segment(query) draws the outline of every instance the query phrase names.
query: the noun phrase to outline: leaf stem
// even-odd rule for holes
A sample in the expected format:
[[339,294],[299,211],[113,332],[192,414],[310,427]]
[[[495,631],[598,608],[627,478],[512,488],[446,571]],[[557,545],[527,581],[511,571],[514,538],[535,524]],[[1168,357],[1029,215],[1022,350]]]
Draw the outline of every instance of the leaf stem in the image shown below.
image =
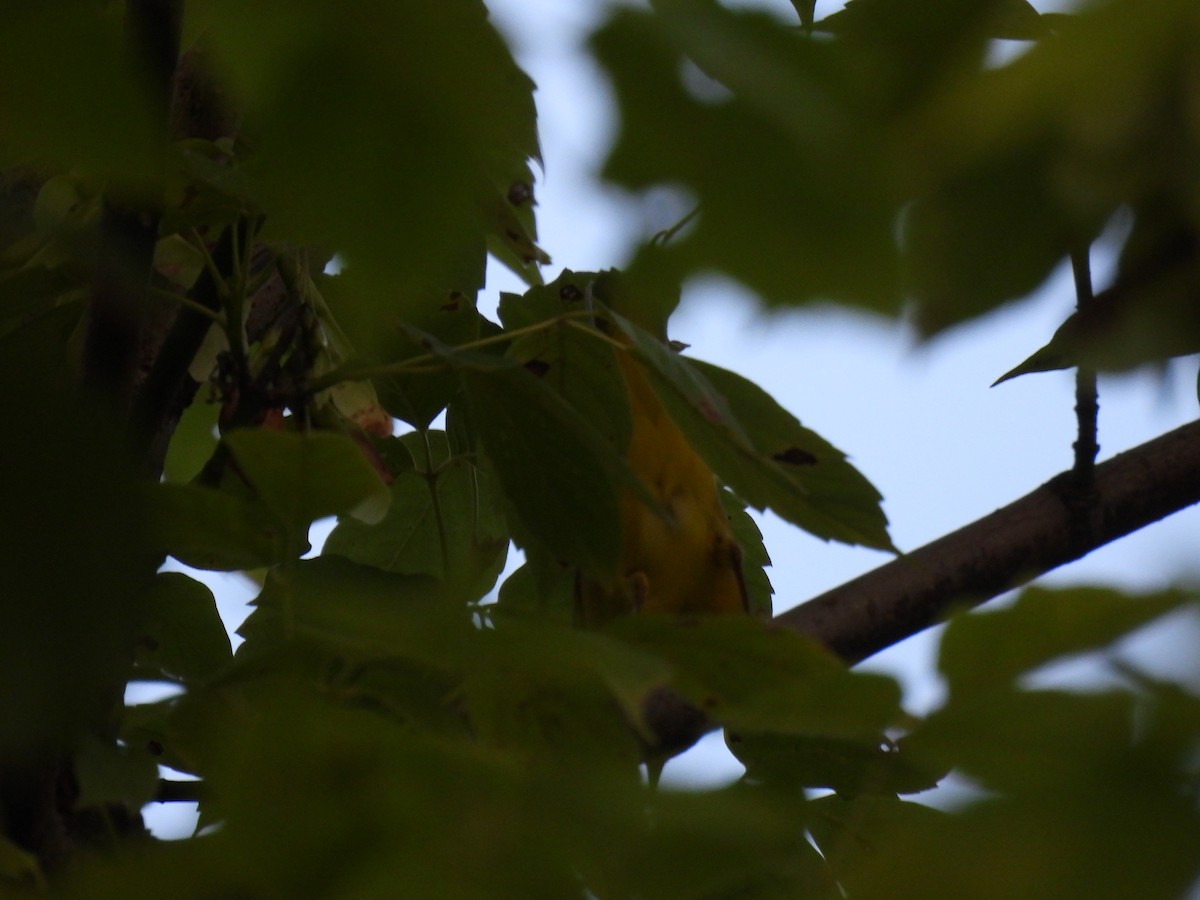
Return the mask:
[[[431,371],[439,371],[451,363],[445,360],[445,354],[431,351],[400,362],[375,365],[344,365],[327,373],[310,384],[309,388],[314,394],[345,381],[357,381],[376,377],[430,371],[422,368],[433,362],[442,362]],[[590,316],[589,312],[584,310],[566,312],[534,324],[449,347],[450,353],[470,351],[508,342],[515,338],[548,330],[562,323]]]
[[180,306],[186,308],[224,328],[225,322],[223,315],[193,300],[189,297],[156,287],[150,287],[150,295],[153,299],[163,302],[176,303]]
[[445,522],[438,492],[438,484],[439,472],[434,465],[428,427],[420,431],[425,458],[425,469],[424,476],[430,493],[431,505],[438,533],[443,569],[443,579],[449,579],[450,573],[449,546]]

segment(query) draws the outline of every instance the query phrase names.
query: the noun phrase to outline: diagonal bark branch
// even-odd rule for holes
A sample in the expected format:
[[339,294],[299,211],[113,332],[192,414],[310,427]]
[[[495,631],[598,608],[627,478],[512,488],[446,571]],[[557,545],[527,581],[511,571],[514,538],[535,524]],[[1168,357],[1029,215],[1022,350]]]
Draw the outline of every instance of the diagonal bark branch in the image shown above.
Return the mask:
[[939,622],[953,609],[975,606],[1162,518],[1200,502],[1200,422],[1193,422],[1127,451],[1097,466],[1087,492],[1080,492],[1070,472],[1060,475],[1018,500],[958,530],[782,614],[774,621],[815,638],[851,665]]

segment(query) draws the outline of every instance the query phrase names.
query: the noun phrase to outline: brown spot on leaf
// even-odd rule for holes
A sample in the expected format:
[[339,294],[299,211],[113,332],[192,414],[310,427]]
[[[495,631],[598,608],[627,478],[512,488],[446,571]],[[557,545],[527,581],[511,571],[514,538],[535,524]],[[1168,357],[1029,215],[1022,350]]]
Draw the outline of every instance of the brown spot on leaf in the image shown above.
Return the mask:
[[565,301],[571,302],[575,302],[583,299],[583,293],[576,285],[568,283],[563,285],[560,289],[560,298]]
[[782,463],[799,466],[806,465],[815,465],[818,461],[816,457],[809,452],[798,447],[792,446],[781,452],[772,455],[772,459]]
[[549,371],[550,364],[543,360],[537,359],[531,359],[524,364],[524,368],[537,377],[542,377]]

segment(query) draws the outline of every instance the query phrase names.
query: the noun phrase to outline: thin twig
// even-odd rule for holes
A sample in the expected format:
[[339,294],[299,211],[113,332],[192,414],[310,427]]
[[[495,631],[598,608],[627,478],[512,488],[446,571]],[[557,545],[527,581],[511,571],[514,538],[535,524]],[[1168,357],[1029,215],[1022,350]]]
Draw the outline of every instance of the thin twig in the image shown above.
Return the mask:
[[[1075,409],[1077,421],[1077,438],[1073,444],[1074,454],[1073,473],[1078,484],[1086,485],[1092,477],[1098,450],[1098,395],[1096,371],[1082,365],[1076,369],[1076,396]],[[1095,301],[1090,270],[1089,247],[1070,254],[1077,301],[1077,314],[1083,313]]]

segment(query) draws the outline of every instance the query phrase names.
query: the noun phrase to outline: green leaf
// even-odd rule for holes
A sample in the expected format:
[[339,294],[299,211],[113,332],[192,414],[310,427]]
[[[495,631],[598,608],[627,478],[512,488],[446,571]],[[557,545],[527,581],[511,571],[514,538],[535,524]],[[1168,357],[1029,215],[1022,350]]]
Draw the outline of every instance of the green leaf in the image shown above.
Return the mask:
[[526,161],[499,186],[489,204],[490,231],[488,237],[488,249],[490,254],[529,285],[542,284],[539,266],[551,263],[549,255],[537,245],[537,232],[533,209],[535,205],[533,187],[534,180],[532,170]]
[[332,246],[372,284],[362,301],[382,317],[404,316],[415,287],[472,292],[480,285],[462,281],[465,270],[483,272],[489,202],[530,157],[538,156],[532,81],[518,68],[479,0],[448,5],[432,0],[412,0],[400,5],[382,0],[365,0],[349,18],[321,0],[259,3],[251,9],[231,0],[208,0],[188,7],[189,29],[220,49],[219,64],[254,135],[254,157],[247,167],[272,231],[292,242]]
[[1168,612],[1189,602],[1190,596],[1177,590],[1139,596],[1108,588],[1073,588],[1060,590],[1032,587],[1025,589],[1013,606],[993,612],[977,612],[954,617],[943,636],[939,656],[939,668],[946,677],[952,692],[977,692],[983,689],[1008,686],[1020,676],[1056,659],[1102,648]]
[[334,556],[299,561],[269,573],[262,592],[254,602],[254,611],[237,631],[245,638],[248,655],[295,637],[370,658],[392,655],[446,667],[460,657],[471,632],[464,608],[444,601],[438,581],[424,576],[400,576]]
[[179,739],[173,728],[172,717],[179,704],[179,697],[172,697],[161,701],[131,705],[124,708],[121,724],[120,741],[136,753],[148,755],[158,763],[181,772],[195,772],[195,760],[186,742]]
[[[165,147],[163,126],[146,73],[129,64],[119,10],[106,6],[74,3],[14,7],[9,10],[0,40],[0,82],[7,86],[0,100],[0,121],[5,122],[0,137],[0,168],[39,158],[64,169],[75,165],[142,185],[155,170]],[[72,60],[68,67],[61,66],[61,60]]]
[[838,882],[846,886],[865,867],[872,865],[881,847],[890,853],[892,845],[904,836],[915,834],[927,836],[947,819],[946,814],[936,809],[914,802],[872,795],[864,795],[852,798],[830,795],[809,802],[809,831]]
[[616,319],[633,343],[633,348],[673,419],[706,462],[746,502],[757,509],[770,508],[786,520],[823,539],[892,550],[878,492],[845,459],[843,454],[798,422],[763,391],[744,378],[714,366],[684,359],[617,315]]
[[[463,457],[449,458],[443,431],[427,433],[436,449],[431,459],[433,468],[401,473],[390,486],[391,503],[387,517],[372,526],[344,517],[328,538],[323,553],[343,556],[353,561],[399,574],[428,574],[443,582],[446,596],[466,602],[477,600],[490,590],[504,564],[509,543],[500,498],[490,475]],[[410,446],[415,456],[423,453],[422,436],[414,432],[399,439]]]
[[716,268],[747,284],[773,304],[837,297],[889,312],[897,308],[898,264],[893,230],[900,194],[888,181],[894,162],[873,93],[881,80],[862,77],[872,60],[832,41],[811,39],[800,30],[760,11],[728,9],[711,0],[675,0],[656,4],[654,14],[622,9],[592,40],[593,50],[613,81],[621,115],[619,136],[603,174],[627,189],[642,190],[664,185],[684,190],[700,204],[697,219],[662,250],[662,262],[680,277]]
[[139,809],[152,799],[157,788],[158,772],[156,761],[145,752],[96,739],[90,739],[85,741],[74,757],[74,765],[80,791],[78,801],[81,806],[101,806],[111,803],[119,803],[130,809]]
[[518,361],[582,415],[614,448],[622,449],[628,446],[632,428],[627,389],[612,346],[599,332],[580,323],[570,325],[564,322],[542,331],[517,339],[508,350],[508,355]]
[[1099,223],[1079,224],[1057,201],[1050,171],[1055,164],[1049,148],[1038,144],[975,162],[958,174],[944,174],[934,189],[916,200],[905,216],[903,228],[909,290],[918,304],[917,325],[929,335],[1031,292],[1042,283],[1073,245],[1086,243]]
[[734,537],[742,551],[741,567],[748,597],[750,614],[769,619],[772,614],[772,597],[774,590],[765,569],[772,564],[757,524],[747,511],[744,504],[731,491],[723,490],[719,496],[725,512],[729,518]]
[[135,677],[151,679],[161,678],[186,684],[203,682],[221,670],[230,661],[232,654],[229,638],[218,612],[214,597],[207,586],[181,573],[161,573],[156,576],[146,600],[146,615],[138,631]]
[[662,660],[611,637],[522,617],[510,616],[497,620],[495,630],[484,632],[467,665],[461,693],[475,733],[485,740],[506,747],[521,747],[539,755],[548,753],[574,760],[593,758],[602,766],[615,763],[629,771],[641,759],[630,723],[636,721],[643,701],[650,689],[664,680],[670,670]]
[[726,741],[731,751],[746,768],[746,777],[773,786],[830,788],[842,796],[874,795],[887,796],[899,793],[915,793],[935,787],[949,769],[931,767],[922,759],[912,759],[903,742],[895,744],[881,737],[852,740],[795,734],[727,732]]
[[169,481],[177,483],[187,483],[199,473],[216,450],[218,443],[216,432],[220,405],[197,398],[184,412],[171,438],[164,463],[164,474]]
[[615,567],[620,549],[620,523],[617,499],[618,480],[623,469],[617,450],[586,420],[551,389],[524,368],[515,367],[482,371],[463,370],[461,375],[473,423],[504,494],[527,531],[559,558],[598,572],[606,572]]
[[166,553],[193,568],[232,571],[266,567],[286,559],[305,542],[302,534],[298,534],[261,502],[236,495],[226,490],[218,490],[199,486],[163,483],[149,488],[148,503],[152,531],[158,546]]
[[850,672],[822,647],[796,634],[750,618],[730,617],[684,620],[641,615],[618,618],[609,627],[610,633],[670,662],[674,669],[671,686],[717,722],[736,731],[794,733],[835,738],[873,738],[901,718],[899,687],[891,677]]
[[951,765],[989,789],[1009,795],[1041,796],[1045,792],[1060,796],[1076,795],[1117,776],[1122,769],[1131,769],[1122,778],[1146,767],[1147,760],[1125,759],[1134,738],[1135,697],[1124,691],[1082,694],[1063,691],[1022,691],[997,689],[952,702],[933,714],[908,737],[913,753],[933,767]]
[[0,879],[9,884],[18,884],[27,885],[40,892],[46,892],[47,886],[37,857],[22,848],[6,837],[0,836]]
[[[895,551],[887,532],[887,520],[881,506],[882,496],[866,478],[848,462],[845,455],[814,432],[806,428],[765,391],[740,375],[697,360],[688,361],[723,396],[742,424],[747,436],[760,458],[768,459],[803,489],[804,501],[787,512],[780,506],[770,506],[779,515],[819,537]],[[794,504],[798,496],[792,492],[791,499]]]
[[551,621],[569,625],[575,618],[576,573],[573,569],[552,559],[546,559],[530,546],[525,549],[527,562],[513,572],[500,586],[494,614],[533,614]]
[[1057,329],[1048,343],[996,381],[994,385],[1024,374],[1078,366],[1101,371],[1121,371],[1179,356],[1200,352],[1200,324],[1195,297],[1200,275],[1194,252],[1200,238],[1200,222],[1194,222],[1172,201],[1149,203],[1135,212],[1134,227],[1122,250],[1119,271],[1112,287],[1084,303]]
[[390,497],[387,488],[352,439],[344,435],[327,432],[300,434],[264,429],[238,429],[224,437],[240,471],[264,503],[289,524],[303,526],[320,517],[336,514],[349,514],[368,522],[380,521],[386,513]]
[[605,842],[605,849],[588,861],[599,870],[595,888],[598,896],[643,896],[681,899],[699,897],[800,897],[827,900],[840,896],[822,859],[802,836],[807,814],[802,798],[743,784],[712,791],[658,791],[648,811],[648,825],[628,835],[617,834]]

